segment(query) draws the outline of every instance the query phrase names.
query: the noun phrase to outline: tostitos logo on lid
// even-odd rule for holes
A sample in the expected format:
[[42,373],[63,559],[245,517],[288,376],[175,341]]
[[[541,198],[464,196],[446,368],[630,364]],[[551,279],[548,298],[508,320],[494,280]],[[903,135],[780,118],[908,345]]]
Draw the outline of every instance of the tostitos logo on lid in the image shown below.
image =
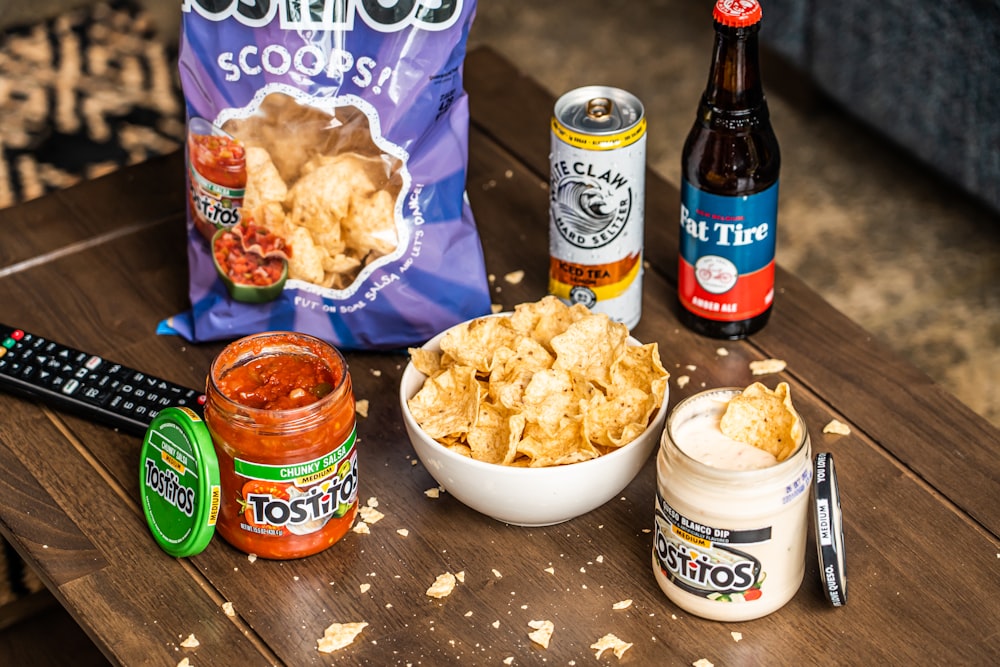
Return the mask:
[[713,11],[713,19],[723,25],[731,27],[748,27],[760,21],[762,17],[762,10],[757,0],[718,0]]

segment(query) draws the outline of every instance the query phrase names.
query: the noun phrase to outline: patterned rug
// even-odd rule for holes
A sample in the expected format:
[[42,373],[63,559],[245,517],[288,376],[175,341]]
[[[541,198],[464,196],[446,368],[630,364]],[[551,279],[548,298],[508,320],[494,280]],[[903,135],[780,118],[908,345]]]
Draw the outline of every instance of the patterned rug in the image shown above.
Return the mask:
[[182,144],[184,133],[183,104],[176,73],[176,53],[156,37],[153,24],[141,11],[126,2],[117,1],[98,4],[65,14],[45,23],[13,29],[0,37],[0,208],[10,206],[176,149]]
[[[184,133],[183,104],[176,73],[176,52],[157,39],[149,19],[138,9],[123,1],[96,4],[39,24],[13,29],[0,35],[0,208],[7,207],[176,149],[182,145]],[[44,586],[8,543],[0,539],[0,606],[41,590]]]

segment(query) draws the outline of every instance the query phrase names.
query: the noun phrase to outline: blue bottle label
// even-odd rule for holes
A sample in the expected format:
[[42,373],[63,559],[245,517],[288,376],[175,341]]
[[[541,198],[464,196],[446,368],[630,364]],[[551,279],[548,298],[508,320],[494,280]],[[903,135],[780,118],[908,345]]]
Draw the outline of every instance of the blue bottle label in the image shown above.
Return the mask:
[[689,311],[704,318],[717,321],[738,321],[752,318],[766,311],[773,301],[778,188],[777,182],[765,190],[751,195],[723,196],[708,193],[696,188],[685,179],[682,183],[681,197],[678,287],[680,301]]

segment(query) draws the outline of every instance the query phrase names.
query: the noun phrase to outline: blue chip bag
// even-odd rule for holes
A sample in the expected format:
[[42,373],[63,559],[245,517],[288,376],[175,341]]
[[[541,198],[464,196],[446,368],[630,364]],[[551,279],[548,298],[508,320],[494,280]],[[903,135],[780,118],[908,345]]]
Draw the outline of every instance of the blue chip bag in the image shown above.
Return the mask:
[[184,0],[179,67],[187,114],[188,248],[191,310],[163,321],[158,330],[196,341],[227,339],[266,330],[295,330],[313,334],[345,349],[394,349],[419,344],[451,325],[490,312],[490,298],[481,244],[465,191],[468,150],[468,105],[462,82],[466,42],[475,12],[475,0]]

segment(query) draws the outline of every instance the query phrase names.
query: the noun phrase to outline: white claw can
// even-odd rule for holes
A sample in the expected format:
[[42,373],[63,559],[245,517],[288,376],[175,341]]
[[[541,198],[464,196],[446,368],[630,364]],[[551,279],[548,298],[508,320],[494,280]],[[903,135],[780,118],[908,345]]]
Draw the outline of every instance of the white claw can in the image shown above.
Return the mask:
[[640,321],[642,305],[646,131],[644,109],[637,97],[623,90],[606,86],[588,86],[568,92],[556,102],[551,123],[549,242],[550,253],[549,292],[569,304],[582,303],[595,312],[601,312],[631,329]]

